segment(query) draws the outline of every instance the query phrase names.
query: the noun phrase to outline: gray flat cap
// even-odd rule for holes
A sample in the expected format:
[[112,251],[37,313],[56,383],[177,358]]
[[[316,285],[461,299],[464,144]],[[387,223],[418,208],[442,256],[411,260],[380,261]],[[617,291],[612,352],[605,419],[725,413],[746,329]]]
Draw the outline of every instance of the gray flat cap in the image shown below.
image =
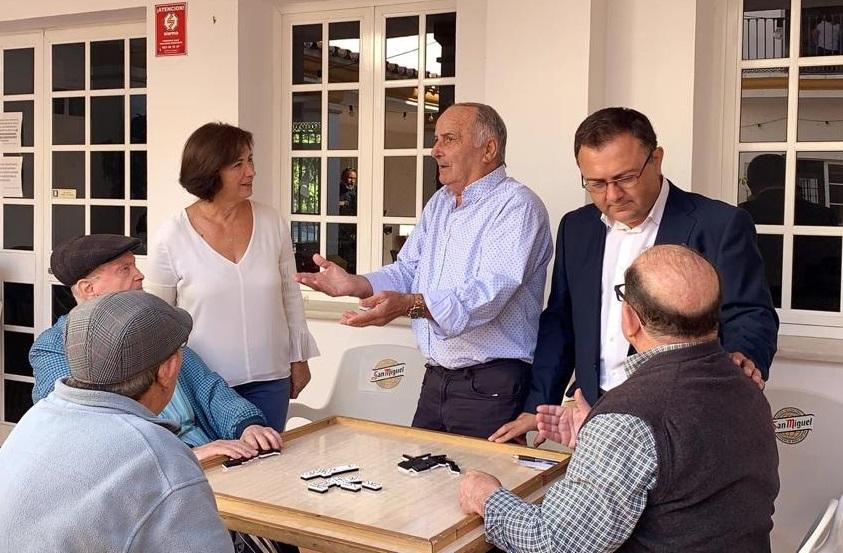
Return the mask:
[[66,355],[71,374],[76,380],[88,384],[108,385],[126,381],[148,369],[158,366],[175,352],[187,339],[192,328],[192,318],[185,310],[173,307],[154,295],[139,291],[124,291],[105,295],[83,303],[72,310],[68,315],[65,338]]
[[101,265],[118,257],[128,251],[134,250],[141,245],[141,240],[121,235],[109,234],[93,234],[73,238],[59,245],[53,250],[50,260],[50,268],[57,279],[67,286],[73,286],[77,281],[86,276]]

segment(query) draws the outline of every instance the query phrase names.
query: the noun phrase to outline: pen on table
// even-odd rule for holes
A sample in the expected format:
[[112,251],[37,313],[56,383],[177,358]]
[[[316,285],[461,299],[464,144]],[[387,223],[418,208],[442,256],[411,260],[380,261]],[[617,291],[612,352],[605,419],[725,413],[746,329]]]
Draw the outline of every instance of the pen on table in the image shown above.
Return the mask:
[[513,455],[513,458],[519,461],[524,461],[540,463],[554,465],[558,462],[557,461],[550,459],[533,457],[533,456],[522,455]]

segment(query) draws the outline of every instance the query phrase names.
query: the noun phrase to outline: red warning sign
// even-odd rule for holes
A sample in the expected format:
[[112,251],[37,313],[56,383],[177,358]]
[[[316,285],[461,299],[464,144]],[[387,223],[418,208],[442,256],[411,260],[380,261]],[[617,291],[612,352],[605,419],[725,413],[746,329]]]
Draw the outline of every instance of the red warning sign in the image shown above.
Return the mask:
[[156,56],[186,55],[187,15],[187,2],[155,5],[156,37]]

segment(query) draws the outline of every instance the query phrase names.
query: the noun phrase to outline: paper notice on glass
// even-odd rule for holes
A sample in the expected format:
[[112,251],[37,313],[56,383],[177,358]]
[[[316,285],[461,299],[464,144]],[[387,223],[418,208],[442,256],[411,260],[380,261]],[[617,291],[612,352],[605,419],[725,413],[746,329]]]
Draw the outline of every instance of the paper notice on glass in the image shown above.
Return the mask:
[[0,113],[0,148],[21,148],[22,112],[10,112],[8,113]]
[[23,156],[7,156],[0,158],[0,191],[2,191],[2,197],[11,198],[19,198],[23,196],[22,185],[22,168]]

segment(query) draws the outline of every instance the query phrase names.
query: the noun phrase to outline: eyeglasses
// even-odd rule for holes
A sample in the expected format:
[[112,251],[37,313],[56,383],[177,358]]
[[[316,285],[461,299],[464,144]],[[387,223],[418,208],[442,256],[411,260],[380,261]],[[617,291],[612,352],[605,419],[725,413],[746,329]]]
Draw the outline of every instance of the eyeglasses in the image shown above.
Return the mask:
[[636,309],[627,301],[623,288],[625,287],[625,283],[620,283],[613,287],[617,300],[621,302],[626,302],[633,311],[637,315],[642,327],[646,325],[644,320]]
[[609,184],[614,184],[623,189],[629,189],[637,183],[647,166],[652,157],[654,150],[651,150],[646,159],[641,169],[637,174],[624,176],[616,179],[607,180],[593,179],[587,179],[581,175],[582,183],[582,187],[590,192],[602,192],[606,190]]
[[624,302],[625,300],[625,295],[623,291],[621,290],[625,287],[625,283],[621,283],[616,285],[613,287],[615,293],[617,301]]

